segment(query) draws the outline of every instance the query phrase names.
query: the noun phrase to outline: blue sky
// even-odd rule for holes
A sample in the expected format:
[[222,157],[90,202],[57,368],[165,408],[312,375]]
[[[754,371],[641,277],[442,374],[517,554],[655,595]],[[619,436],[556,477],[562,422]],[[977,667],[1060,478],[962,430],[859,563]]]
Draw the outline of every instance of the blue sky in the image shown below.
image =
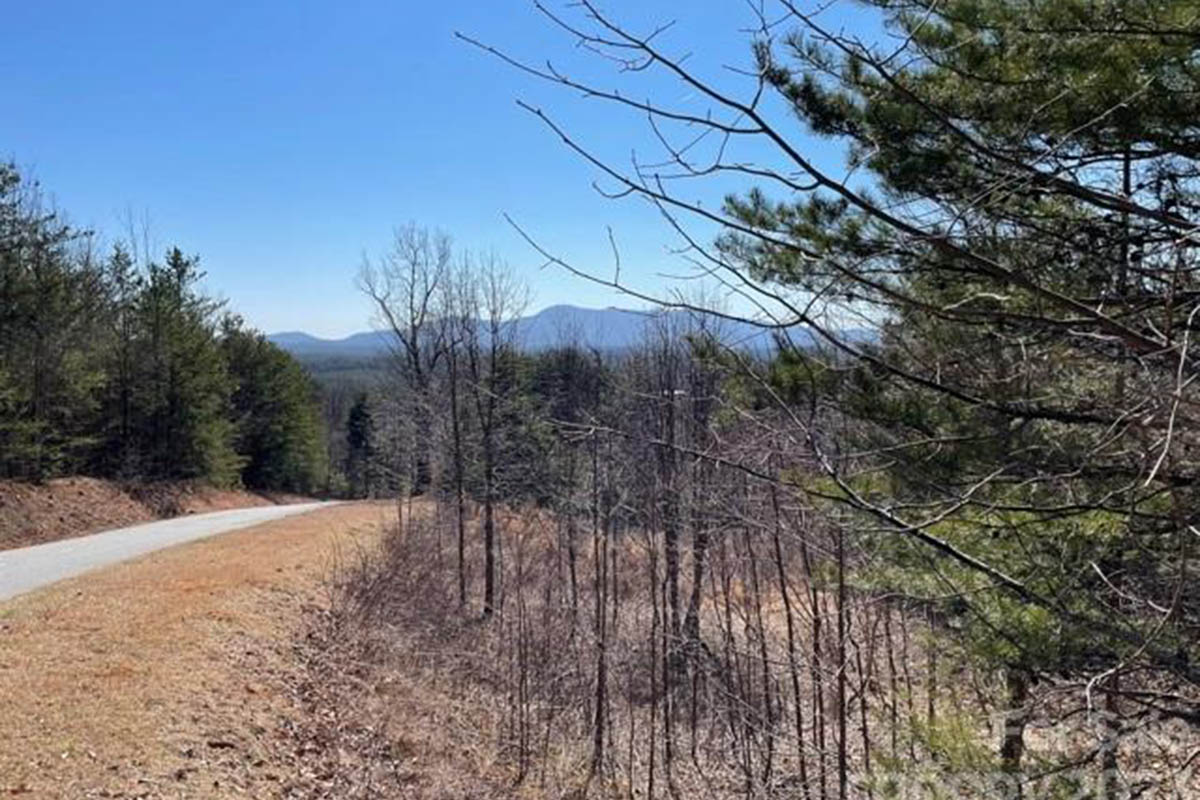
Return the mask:
[[[353,284],[361,258],[384,250],[395,225],[410,222],[443,229],[463,248],[494,250],[533,286],[536,308],[562,302],[591,306],[635,304],[555,270],[538,270],[541,261],[502,219],[507,212],[548,246],[583,267],[604,272],[612,267],[606,230],[611,226],[621,249],[624,274],[646,289],[663,289],[662,274],[686,271],[668,251],[676,241],[650,208],[637,200],[605,201],[590,185],[598,175],[514,102],[519,97],[552,113],[597,151],[622,163],[652,148],[641,120],[528,78],[454,38],[454,31],[469,33],[522,58],[555,64],[606,85],[627,87],[608,65],[584,57],[526,2],[503,0],[445,2],[248,0],[244,2],[42,2],[10,3],[0,35],[0,97],[4,98],[0,153],[37,178],[73,221],[115,238],[129,217],[148,220],[159,249],[175,244],[201,257],[209,289],[256,326],[271,332],[296,329],[333,337],[369,327],[369,308]],[[748,63],[748,41],[737,29],[749,20],[746,4],[732,0],[699,3],[618,1],[608,9],[637,26],[676,18],[666,43],[674,52],[692,52],[690,63],[724,81],[723,64]],[[699,99],[650,75],[640,88],[696,109]],[[852,8],[834,8],[834,23],[862,27]],[[826,144],[809,144],[830,159]]]

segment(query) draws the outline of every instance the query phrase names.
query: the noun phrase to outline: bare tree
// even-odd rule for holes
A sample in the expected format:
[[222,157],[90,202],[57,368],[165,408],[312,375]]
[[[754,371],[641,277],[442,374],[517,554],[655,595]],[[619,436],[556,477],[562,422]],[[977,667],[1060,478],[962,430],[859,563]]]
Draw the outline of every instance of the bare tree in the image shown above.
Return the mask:
[[454,500],[458,600],[460,608],[465,608],[467,602],[466,531],[466,467],[467,451],[466,410],[462,396],[464,371],[465,345],[475,334],[478,322],[474,317],[476,306],[473,297],[475,277],[470,256],[462,255],[441,285],[439,293],[439,317],[445,322],[446,385],[449,401],[451,460]]
[[485,616],[492,616],[497,609],[498,596],[497,577],[498,543],[496,520],[497,493],[501,466],[500,460],[501,412],[513,388],[505,373],[513,369],[518,329],[516,323],[529,301],[529,291],[495,254],[486,254],[477,260],[465,294],[460,318],[465,326],[462,337],[469,387],[481,440],[483,527],[485,549],[483,612]]
[[[1194,19],[1186,2],[1128,4],[1107,0],[1068,12],[1000,0],[896,3],[869,0],[895,38],[871,43],[826,23],[827,3],[748,3],[746,62],[712,72],[671,22],[639,31],[589,0],[562,10],[537,2],[551,28],[614,75],[520,59],[464,37],[518,70],[647,122],[641,148],[627,165],[611,160],[547,109],[521,104],[601,176],[601,191],[615,198],[639,196],[661,213],[687,260],[751,311],[734,315],[776,333],[785,349],[778,365],[742,371],[776,413],[756,416],[780,443],[772,469],[762,454],[723,451],[713,457],[806,503],[836,525],[831,539],[801,541],[811,625],[813,721],[822,797],[827,733],[835,737],[839,794],[846,794],[848,663],[856,660],[862,635],[852,583],[863,552],[906,567],[891,586],[899,619],[906,652],[919,610],[938,645],[889,665],[890,684],[902,686],[914,729],[949,725],[958,709],[940,697],[957,689],[948,675],[962,660],[986,654],[1011,681],[999,691],[1011,720],[999,758],[1021,782],[1024,720],[1038,693],[1074,691],[1093,722],[1115,708],[1122,721],[1097,724],[1105,797],[1116,793],[1120,740],[1152,713],[1193,726],[1200,717],[1200,607],[1186,600],[1196,535],[1196,408],[1197,184],[1194,108]],[[697,306],[676,296],[652,297],[546,250],[524,233],[550,265],[673,309]],[[797,132],[800,125],[845,145],[843,163],[814,155]],[[675,579],[668,546],[664,625],[670,630]],[[834,550],[835,603],[817,588]],[[924,694],[924,721],[915,714],[915,694]],[[678,476],[663,460],[657,481]],[[1072,634],[1050,647],[1051,630]]]
[[[439,363],[446,353],[447,328],[445,319],[439,315],[439,303],[444,285],[450,278],[452,247],[449,235],[409,224],[394,230],[391,248],[376,260],[365,258],[359,272],[359,286],[374,304],[378,324],[392,335],[392,348],[400,369],[400,376],[412,387],[408,393],[411,429],[416,432],[428,431],[430,423],[430,388]],[[409,479],[410,491],[418,495],[430,487],[431,473],[428,446],[411,446],[412,470]]]

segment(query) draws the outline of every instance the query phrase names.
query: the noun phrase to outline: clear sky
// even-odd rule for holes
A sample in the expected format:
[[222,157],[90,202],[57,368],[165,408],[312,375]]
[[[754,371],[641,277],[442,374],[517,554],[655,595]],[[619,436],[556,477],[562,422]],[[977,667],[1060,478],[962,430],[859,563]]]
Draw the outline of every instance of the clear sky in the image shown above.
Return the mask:
[[[661,273],[684,271],[667,250],[676,242],[652,210],[637,200],[605,201],[590,186],[597,174],[514,102],[520,97],[553,113],[603,154],[627,164],[632,148],[649,144],[641,120],[530,79],[453,37],[460,30],[529,60],[555,64],[616,87],[624,84],[609,66],[585,57],[522,0],[462,0],[455,2],[248,0],[243,2],[108,0],[7,3],[0,35],[0,158],[10,158],[39,181],[74,222],[116,237],[129,217],[148,219],[159,249],[175,244],[201,258],[209,291],[223,297],[252,324],[269,332],[298,329],[334,337],[369,327],[369,308],[353,284],[361,258],[384,250],[395,225],[410,222],[446,230],[462,248],[495,250],[534,286],[535,308],[562,302],[591,306],[635,304],[555,270],[538,270],[541,260],[502,219],[505,211],[556,251],[588,269],[610,270],[609,225],[620,243],[624,271],[649,289],[662,287]],[[692,52],[690,63],[725,80],[722,64],[748,64],[747,5],[737,0],[686,2],[614,0],[607,8],[637,26],[675,18],[667,43],[676,53]],[[651,82],[646,91],[662,91],[670,101],[701,107],[676,85]],[[834,9],[836,24],[860,26],[852,8]]]

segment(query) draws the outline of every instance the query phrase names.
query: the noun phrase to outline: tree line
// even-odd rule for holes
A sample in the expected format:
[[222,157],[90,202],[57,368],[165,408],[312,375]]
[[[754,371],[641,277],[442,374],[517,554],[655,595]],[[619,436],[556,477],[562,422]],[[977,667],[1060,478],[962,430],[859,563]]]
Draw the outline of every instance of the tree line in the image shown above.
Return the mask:
[[198,479],[215,485],[307,492],[323,487],[326,481],[324,435],[316,388],[301,366],[199,288],[203,276],[198,259],[171,247],[161,261],[136,256],[133,243],[116,243],[108,253],[98,253],[93,235],[71,226],[44,203],[38,187],[10,164],[0,164],[0,477],[38,481],[64,475],[83,474],[126,480]]

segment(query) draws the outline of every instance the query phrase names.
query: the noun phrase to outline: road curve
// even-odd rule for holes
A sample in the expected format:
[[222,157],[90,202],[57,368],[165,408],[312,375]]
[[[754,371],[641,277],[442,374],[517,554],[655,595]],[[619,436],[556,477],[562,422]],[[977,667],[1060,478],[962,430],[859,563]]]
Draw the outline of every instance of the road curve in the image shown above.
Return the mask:
[[258,524],[335,505],[332,501],[299,504],[256,507],[177,517],[19,549],[0,551],[0,601],[93,569],[116,563],[167,547]]

